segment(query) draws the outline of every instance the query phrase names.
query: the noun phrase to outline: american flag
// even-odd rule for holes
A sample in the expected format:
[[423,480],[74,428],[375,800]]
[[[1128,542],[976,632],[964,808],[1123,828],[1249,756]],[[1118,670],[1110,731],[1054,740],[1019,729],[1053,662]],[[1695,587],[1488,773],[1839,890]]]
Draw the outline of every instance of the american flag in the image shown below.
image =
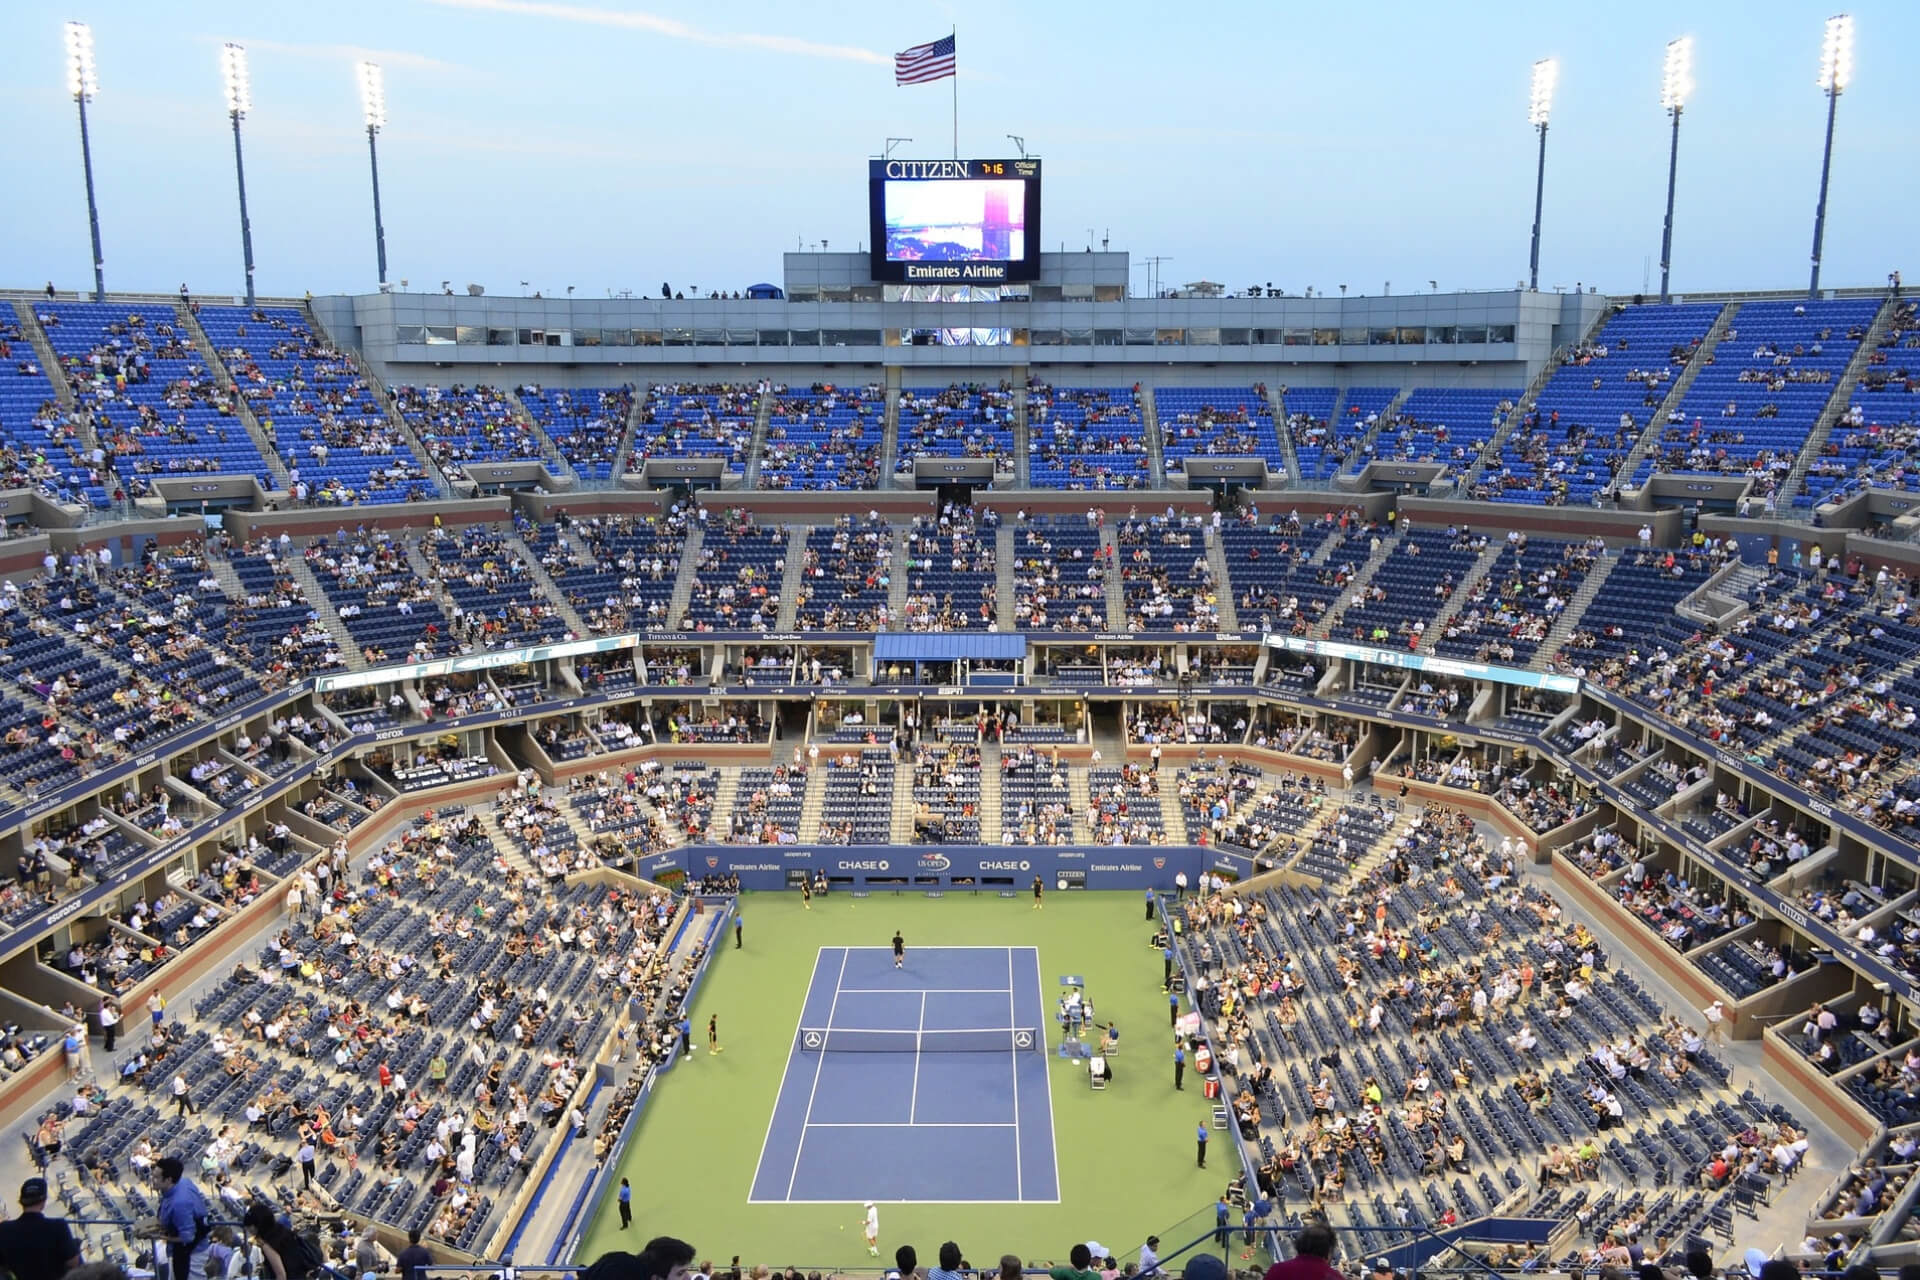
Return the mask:
[[896,86],[923,83],[956,75],[956,39],[951,35],[931,43],[919,45],[896,54]]

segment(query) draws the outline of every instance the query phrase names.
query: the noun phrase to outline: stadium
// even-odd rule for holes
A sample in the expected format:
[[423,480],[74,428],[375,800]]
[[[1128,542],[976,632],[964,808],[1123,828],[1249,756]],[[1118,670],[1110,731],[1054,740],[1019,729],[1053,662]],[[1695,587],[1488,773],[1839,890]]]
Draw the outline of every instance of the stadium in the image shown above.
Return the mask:
[[[1809,285],[1702,292],[1669,288],[1673,173],[1658,291],[1540,288],[1541,199],[1534,198],[1530,277],[1509,288],[1368,295],[1205,283],[1140,291],[1131,253],[1045,247],[1041,156],[961,152],[951,158],[872,157],[861,248],[784,252],[780,279],[641,297],[517,297],[389,281],[378,194],[383,72],[360,65],[380,281],[362,292],[257,293],[242,155],[251,100],[246,49],[221,49],[246,275],[231,292],[108,290],[90,150],[85,152],[93,285],[0,290],[1,642],[0,1118],[22,1139],[4,1168],[75,1225],[86,1258],[214,1276],[248,1264],[248,1209],[318,1229],[334,1275],[567,1273],[661,1235],[692,1242],[701,1275],[882,1275],[899,1246],[1027,1271],[1262,1273],[1323,1224],[1348,1275],[1615,1271],[1645,1263],[1760,1276],[1920,1263],[1920,622],[1914,618],[1920,316],[1899,282],[1820,282],[1834,113],[1852,74],[1852,19],[1827,24],[1820,69],[1828,136]],[[92,33],[70,23],[67,96],[91,149]],[[163,1241],[181,1177],[233,1236]],[[1676,158],[1692,51],[1676,40],[1664,84]],[[1531,77],[1541,187],[1557,69]]]

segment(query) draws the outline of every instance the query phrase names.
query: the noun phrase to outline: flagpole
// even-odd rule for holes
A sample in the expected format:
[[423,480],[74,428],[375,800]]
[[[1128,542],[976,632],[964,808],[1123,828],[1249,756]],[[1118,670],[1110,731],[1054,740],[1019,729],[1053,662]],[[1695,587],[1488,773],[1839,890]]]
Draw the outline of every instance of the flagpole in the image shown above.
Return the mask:
[[957,131],[957,24],[950,28],[950,37],[955,41],[955,67],[953,75],[952,97],[953,141],[953,157],[957,162],[958,156]]

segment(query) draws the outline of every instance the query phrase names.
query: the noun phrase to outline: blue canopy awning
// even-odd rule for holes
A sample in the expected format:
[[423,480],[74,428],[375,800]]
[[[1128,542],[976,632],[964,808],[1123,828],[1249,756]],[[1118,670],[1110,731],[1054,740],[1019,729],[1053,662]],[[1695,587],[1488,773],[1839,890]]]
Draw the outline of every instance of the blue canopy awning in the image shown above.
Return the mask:
[[875,661],[952,661],[960,659],[1020,659],[1026,655],[1026,636],[1015,633],[876,633],[874,640]]

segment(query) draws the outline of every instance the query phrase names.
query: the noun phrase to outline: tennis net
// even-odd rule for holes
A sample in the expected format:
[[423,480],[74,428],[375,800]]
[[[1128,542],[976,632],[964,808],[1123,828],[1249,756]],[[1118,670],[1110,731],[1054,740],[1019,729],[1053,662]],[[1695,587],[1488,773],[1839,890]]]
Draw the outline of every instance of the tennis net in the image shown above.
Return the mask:
[[803,1026],[798,1032],[796,1049],[809,1052],[842,1052],[901,1053],[1045,1051],[1045,1038],[1040,1029],[1032,1027],[943,1029],[881,1029],[819,1028]]

